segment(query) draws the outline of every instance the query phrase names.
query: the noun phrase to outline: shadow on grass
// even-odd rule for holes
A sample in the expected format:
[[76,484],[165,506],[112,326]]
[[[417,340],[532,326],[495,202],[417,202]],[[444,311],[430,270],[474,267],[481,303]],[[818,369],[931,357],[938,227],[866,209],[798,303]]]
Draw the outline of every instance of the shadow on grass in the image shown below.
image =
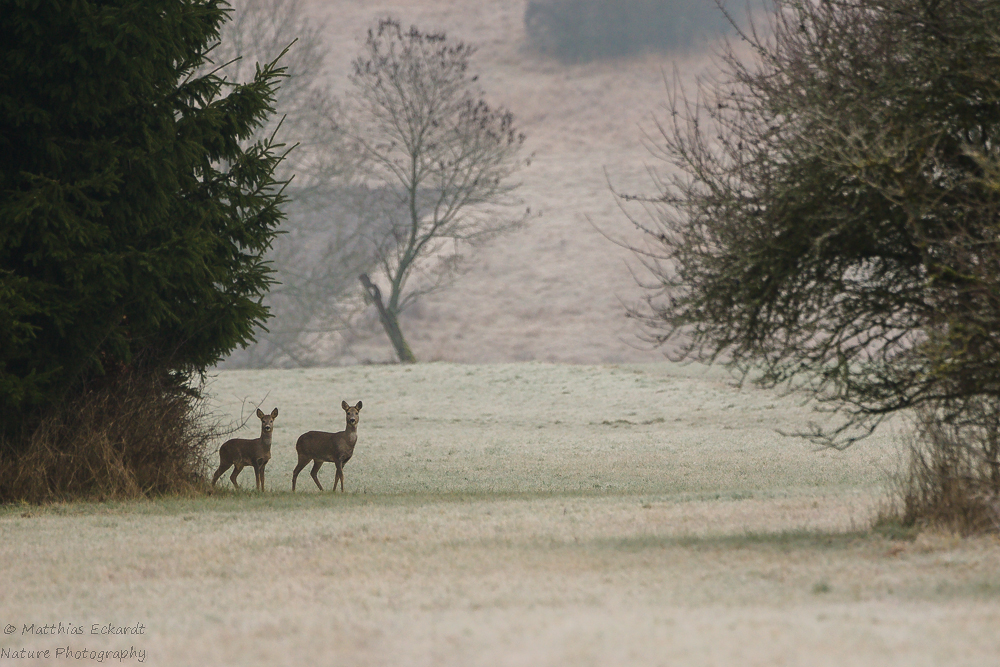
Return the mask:
[[582,493],[571,494],[543,493],[422,493],[388,494],[342,493],[333,491],[292,493],[287,491],[259,493],[253,490],[216,489],[186,496],[166,496],[126,501],[91,501],[57,502],[38,505],[26,503],[12,503],[0,506],[0,517],[85,516],[108,514],[169,515],[195,513],[302,510],[319,509],[342,510],[371,505],[390,507],[493,501],[501,502],[522,500],[527,501],[567,496],[603,495]]
[[549,491],[416,492],[371,494],[362,492],[302,491],[295,493],[284,491],[260,493],[251,489],[209,488],[201,492],[124,501],[93,501],[59,502],[38,505],[23,503],[0,505],[0,517],[15,516],[29,517],[40,516],[115,514],[167,515],[196,512],[277,511],[300,509],[347,509],[364,505],[393,507],[441,504],[462,504],[478,502],[524,502],[567,499],[634,499],[636,503],[646,506],[650,503],[721,502],[737,502],[763,496],[759,493],[743,492],[693,494],[688,492],[670,495],[585,489]]
[[719,550],[758,549],[763,548],[785,552],[801,550],[834,549],[848,549],[873,538],[873,532],[865,530],[856,530],[845,532],[829,532],[803,529],[771,532],[746,532],[738,534],[707,535],[703,536],[691,535],[672,536],[666,535],[646,535],[597,541],[595,545],[623,552],[637,552],[658,549],[676,548],[712,551]]

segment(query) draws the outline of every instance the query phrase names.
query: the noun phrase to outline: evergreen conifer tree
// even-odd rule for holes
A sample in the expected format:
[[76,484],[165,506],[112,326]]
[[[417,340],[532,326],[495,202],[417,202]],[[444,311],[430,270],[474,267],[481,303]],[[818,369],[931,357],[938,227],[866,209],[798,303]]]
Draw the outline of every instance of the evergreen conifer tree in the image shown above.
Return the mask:
[[232,86],[214,74],[194,75],[209,58],[227,11],[223,0],[3,0],[0,12],[0,414],[4,415],[0,437],[16,452],[46,411],[91,386],[138,373],[188,377],[201,371],[238,346],[250,343],[254,326],[267,320],[261,298],[268,289],[270,270],[262,259],[281,219],[281,186],[272,175],[282,156],[273,142],[248,142],[269,115],[282,71],[275,63],[258,66],[252,82]]

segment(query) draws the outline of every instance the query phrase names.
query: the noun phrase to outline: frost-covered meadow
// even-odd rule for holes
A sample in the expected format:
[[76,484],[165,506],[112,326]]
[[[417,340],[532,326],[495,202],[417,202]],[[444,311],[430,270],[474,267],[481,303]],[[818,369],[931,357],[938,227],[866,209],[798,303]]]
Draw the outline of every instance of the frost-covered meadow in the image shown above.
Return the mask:
[[[148,665],[365,665],[991,665],[1000,651],[1000,541],[923,533],[914,541],[894,541],[869,531],[870,519],[899,460],[902,422],[845,452],[821,452],[774,429],[793,430],[816,416],[797,400],[752,388],[736,389],[722,371],[679,365],[576,366],[533,363],[469,366],[445,363],[290,371],[230,371],[215,376],[209,388],[220,420],[235,423],[263,398],[263,409],[279,406],[266,493],[221,491],[211,497],[130,503],[7,508],[0,511],[0,625],[14,624],[16,632],[0,637],[0,648],[145,649]],[[347,493],[319,492],[305,473],[295,496],[289,491],[295,438],[305,429],[342,429],[341,400],[364,401],[355,456],[345,467]],[[24,623],[144,625],[143,636],[21,636]],[[257,435],[254,416],[237,436]],[[327,465],[320,476],[331,489],[334,471]],[[253,472],[245,469],[240,483],[252,490]]]
[[[785,398],[750,388],[738,392],[731,377],[720,369],[666,363],[629,366],[582,366],[536,363],[481,365],[439,363],[406,367],[384,366],[276,371],[231,371],[220,373],[208,386],[218,412],[235,425],[249,419],[236,437],[257,437],[260,423],[252,414],[257,403],[266,412],[279,407],[268,473],[273,490],[290,490],[296,436],[307,430],[343,431],[345,418],[341,403],[363,401],[356,457],[346,466],[347,489],[361,494],[565,494],[598,493],[741,498],[848,490],[859,495],[874,493],[897,462],[891,428],[865,446],[843,453],[821,452],[799,439],[782,437],[776,430],[795,431],[818,416],[798,398]],[[316,491],[313,481],[300,475],[301,490]],[[240,484],[253,485],[252,470],[246,470]],[[334,473],[324,468],[321,479]]]

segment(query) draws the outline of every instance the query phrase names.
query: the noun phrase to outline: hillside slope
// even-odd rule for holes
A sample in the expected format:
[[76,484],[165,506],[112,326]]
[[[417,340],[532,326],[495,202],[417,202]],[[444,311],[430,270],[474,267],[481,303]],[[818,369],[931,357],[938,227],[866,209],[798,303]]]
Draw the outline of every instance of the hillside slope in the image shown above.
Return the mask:
[[[465,362],[538,360],[580,363],[662,360],[664,353],[643,342],[634,322],[625,318],[625,304],[637,302],[642,293],[630,271],[631,254],[610,242],[597,228],[616,235],[633,233],[609,188],[609,181],[625,192],[652,191],[648,167],[661,167],[643,144],[643,130],[654,129],[653,118],[667,97],[663,74],[677,70],[688,82],[709,63],[705,54],[677,55],[652,54],[637,58],[569,66],[533,54],[526,48],[523,21],[525,1],[487,0],[471,3],[448,0],[399,2],[311,1],[309,11],[327,24],[333,52],[329,67],[331,82],[340,93],[348,89],[347,73],[369,25],[379,17],[391,15],[426,30],[444,29],[449,35],[478,45],[475,68],[490,99],[513,110],[528,138],[526,151],[535,155],[530,167],[521,172],[523,201],[533,212],[531,224],[522,231],[500,239],[475,254],[469,271],[450,289],[426,298],[405,315],[403,325],[418,359]],[[355,360],[391,360],[391,349],[376,328],[373,337],[353,349]]]

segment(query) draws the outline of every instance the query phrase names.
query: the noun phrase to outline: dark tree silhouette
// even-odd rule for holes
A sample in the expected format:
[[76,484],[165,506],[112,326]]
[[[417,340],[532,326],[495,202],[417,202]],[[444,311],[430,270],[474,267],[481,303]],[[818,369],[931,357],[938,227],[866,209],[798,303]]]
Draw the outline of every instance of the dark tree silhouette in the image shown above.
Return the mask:
[[1000,3],[971,0],[775,0],[767,29],[741,34],[753,57],[748,62],[743,44],[732,45],[723,58],[721,76],[702,87],[696,100],[674,93],[669,114],[660,124],[662,157],[672,166],[658,195],[638,198],[654,209],[651,218],[636,218],[649,243],[638,249],[655,279],[645,308],[635,314],[646,319],[656,340],[680,343],[686,356],[725,360],[767,385],[804,389],[846,418],[840,425],[811,427],[806,434],[827,445],[846,446],[897,411],[917,406],[941,411],[940,418],[962,414],[969,402],[1000,398],[1000,112],[1000,33]]
[[[31,434],[46,415],[97,387],[133,386],[138,375],[155,395],[191,397],[186,382],[236,347],[248,344],[269,313],[261,301],[272,280],[264,258],[281,219],[281,184],[273,177],[283,153],[270,137],[248,141],[271,114],[282,70],[275,62],[259,65],[248,83],[230,87],[216,74],[197,75],[226,18],[226,5],[218,0],[48,2],[43,11],[31,2],[6,2],[0,20],[0,410],[0,461],[5,467],[31,442]],[[126,450],[140,446],[126,438],[109,442],[121,460],[137,459]],[[88,472],[69,484],[92,483]]]

